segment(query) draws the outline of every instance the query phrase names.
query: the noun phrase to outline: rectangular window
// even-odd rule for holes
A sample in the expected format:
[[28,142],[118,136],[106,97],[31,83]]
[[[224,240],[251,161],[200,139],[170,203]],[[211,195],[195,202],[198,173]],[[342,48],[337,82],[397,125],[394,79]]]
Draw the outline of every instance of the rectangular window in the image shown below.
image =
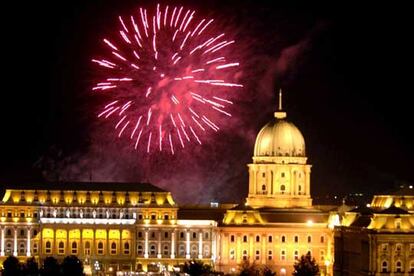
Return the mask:
[[270,249],[268,252],[268,260],[272,260],[273,256],[272,257],[272,252]]

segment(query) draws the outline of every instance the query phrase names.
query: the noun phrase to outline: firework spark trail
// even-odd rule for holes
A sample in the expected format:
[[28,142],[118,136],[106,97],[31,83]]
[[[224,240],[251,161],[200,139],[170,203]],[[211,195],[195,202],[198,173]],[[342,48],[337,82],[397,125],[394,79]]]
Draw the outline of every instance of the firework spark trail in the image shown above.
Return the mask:
[[111,98],[96,117],[114,120],[116,135],[121,138],[125,133],[133,142],[134,147],[137,151],[142,145],[147,153],[166,152],[173,154],[179,149],[184,149],[186,144],[202,144],[200,137],[219,131],[221,122],[225,118],[232,117],[229,106],[233,105],[232,97],[243,85],[239,83],[235,73],[240,71],[240,63],[232,57],[235,41],[227,39],[225,33],[215,33],[214,20],[205,18],[197,19],[195,11],[181,7],[162,6],[158,3],[153,11],[140,7],[135,14],[128,17],[118,17],[119,23],[118,37],[104,38],[103,43],[108,50],[107,57],[95,58],[91,61],[99,66],[105,76],[91,89],[97,93],[104,93]]

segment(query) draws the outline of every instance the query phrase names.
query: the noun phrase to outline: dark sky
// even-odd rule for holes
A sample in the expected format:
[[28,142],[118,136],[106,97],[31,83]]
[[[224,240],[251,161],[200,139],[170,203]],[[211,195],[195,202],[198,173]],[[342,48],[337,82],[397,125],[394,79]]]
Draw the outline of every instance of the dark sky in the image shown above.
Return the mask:
[[412,130],[411,69],[412,34],[410,9],[396,4],[363,4],[359,3],[312,5],[278,1],[201,1],[184,1],[172,3],[178,5],[183,4],[224,23],[234,30],[244,55],[245,91],[241,97],[235,125],[203,147],[174,158],[159,156],[137,159],[118,142],[111,142],[113,137],[96,133],[96,98],[89,96],[94,74],[90,60],[96,51],[100,40],[113,27],[119,14],[129,15],[139,6],[154,7],[155,3],[148,1],[123,1],[93,0],[89,1],[57,1],[53,4],[36,2],[6,4],[2,9],[2,66],[3,70],[0,185],[6,186],[10,183],[34,182],[42,179],[114,181],[149,181],[168,189],[182,202],[218,200],[225,201],[238,201],[246,196],[248,182],[246,164],[251,161],[255,135],[265,123],[271,119],[276,101],[274,91],[280,87],[286,91],[285,100],[288,118],[298,126],[305,138],[309,160],[312,165],[312,192],[314,197],[353,192],[373,193],[389,189],[401,183],[414,182],[412,171],[414,150]]

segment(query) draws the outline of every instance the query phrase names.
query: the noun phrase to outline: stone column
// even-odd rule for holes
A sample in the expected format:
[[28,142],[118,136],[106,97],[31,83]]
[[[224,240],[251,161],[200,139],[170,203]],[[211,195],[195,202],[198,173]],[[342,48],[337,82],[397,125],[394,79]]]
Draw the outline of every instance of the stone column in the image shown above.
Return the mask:
[[187,228],[186,235],[186,259],[190,259],[190,255],[191,257],[190,252],[190,232]]
[[217,238],[215,231],[213,231],[215,230],[211,231],[211,244],[212,242],[211,251],[211,260],[212,258],[213,262],[215,262],[217,254],[217,245],[216,236]]
[[175,238],[176,234],[174,229],[171,234],[171,259],[174,259],[175,257],[175,250],[176,242]]
[[18,255],[17,248],[17,228],[14,228],[14,245],[13,256],[17,256]]
[[27,229],[27,248],[26,253],[27,257],[30,257],[31,255],[30,247],[31,245],[31,232],[30,234],[31,229],[29,226]]
[[202,259],[203,255],[202,254],[203,250],[202,252],[203,242],[203,234],[201,230],[199,233],[199,242],[198,259]]
[[161,236],[162,232],[159,228],[158,233],[158,252],[157,257],[158,259],[162,258],[161,247]]
[[144,252],[144,258],[148,258],[149,257],[148,250],[148,229],[146,229],[145,232],[145,237]]
[[4,234],[5,228],[3,227],[1,227],[1,241],[0,256],[4,256],[5,254],[5,232]]

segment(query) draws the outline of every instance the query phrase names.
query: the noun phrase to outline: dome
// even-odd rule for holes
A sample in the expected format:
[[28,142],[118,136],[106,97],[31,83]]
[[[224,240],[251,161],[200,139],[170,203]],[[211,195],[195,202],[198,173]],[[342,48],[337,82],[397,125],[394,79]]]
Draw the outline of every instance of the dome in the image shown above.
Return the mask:
[[305,142],[303,136],[297,127],[292,123],[285,120],[286,114],[285,112],[275,112],[275,119],[264,126],[260,131],[257,136],[254,149],[254,157],[275,157],[279,156],[298,157],[305,157]]

